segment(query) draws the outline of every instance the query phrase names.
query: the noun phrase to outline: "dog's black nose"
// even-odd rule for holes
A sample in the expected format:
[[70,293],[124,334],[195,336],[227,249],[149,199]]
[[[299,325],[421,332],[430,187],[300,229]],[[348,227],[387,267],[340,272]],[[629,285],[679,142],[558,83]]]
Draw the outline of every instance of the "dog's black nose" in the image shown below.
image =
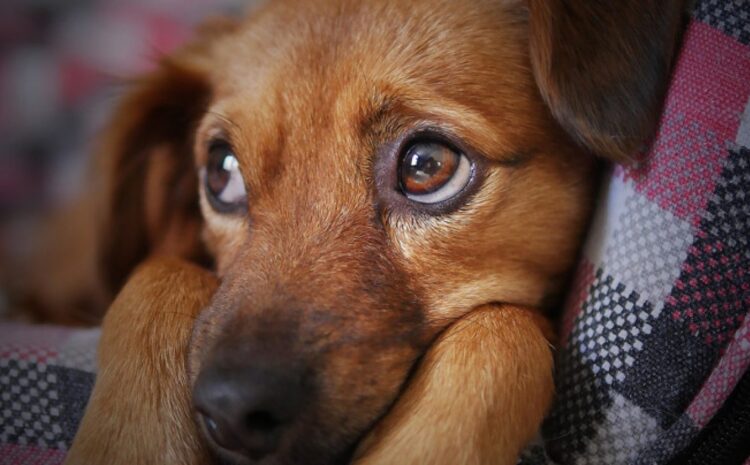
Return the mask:
[[193,394],[194,405],[211,439],[221,448],[256,459],[273,452],[277,447],[285,431],[293,426],[309,392],[299,371],[282,367],[275,369],[240,365],[232,367],[209,366],[200,373],[194,387]]

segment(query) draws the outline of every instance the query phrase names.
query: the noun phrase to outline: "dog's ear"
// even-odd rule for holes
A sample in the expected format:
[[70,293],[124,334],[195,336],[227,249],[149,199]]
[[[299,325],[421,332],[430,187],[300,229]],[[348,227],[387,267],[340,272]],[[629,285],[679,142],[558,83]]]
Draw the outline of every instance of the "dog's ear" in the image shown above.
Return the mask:
[[594,153],[621,161],[629,159],[654,129],[665,90],[682,17],[682,0],[528,0],[531,61],[537,84],[555,119],[578,144]]
[[199,207],[197,176],[192,155],[193,132],[211,97],[212,91],[208,76],[212,62],[212,50],[218,38],[234,30],[234,24],[227,21],[215,21],[201,29],[193,42],[175,53],[162,59],[154,71],[133,83],[120,103],[103,135],[101,151],[96,169],[101,175],[102,204],[98,244],[100,268],[110,292],[117,292],[135,266],[150,254],[173,255],[200,263],[206,256],[200,241],[201,219]]

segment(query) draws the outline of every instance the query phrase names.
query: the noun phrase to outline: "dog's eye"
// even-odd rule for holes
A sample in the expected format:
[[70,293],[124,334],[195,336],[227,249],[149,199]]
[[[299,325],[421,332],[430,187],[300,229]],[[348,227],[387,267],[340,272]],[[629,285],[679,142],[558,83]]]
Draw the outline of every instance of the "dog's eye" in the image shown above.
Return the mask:
[[401,190],[407,198],[420,203],[429,204],[438,203],[449,199],[461,192],[468,183],[471,177],[472,166],[468,158],[464,155],[441,143],[435,142],[420,142],[408,146],[400,162],[399,179]]
[[243,178],[239,169],[239,163],[229,144],[223,141],[212,143],[209,149],[205,173],[205,185],[207,196],[213,207],[219,212],[232,212],[245,207],[247,196]]

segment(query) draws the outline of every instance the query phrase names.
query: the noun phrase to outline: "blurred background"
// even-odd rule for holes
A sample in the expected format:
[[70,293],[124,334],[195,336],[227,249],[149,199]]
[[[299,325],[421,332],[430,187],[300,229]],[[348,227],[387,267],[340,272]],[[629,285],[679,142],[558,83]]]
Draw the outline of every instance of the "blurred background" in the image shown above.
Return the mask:
[[[16,295],[25,295],[26,286],[35,292],[37,282],[46,282],[46,292],[35,293],[40,302],[19,302],[27,308],[70,305],[84,309],[89,304],[68,297],[79,287],[86,289],[87,270],[72,269],[70,261],[93,262],[79,257],[80,253],[93,254],[92,249],[62,251],[60,247],[41,248],[40,244],[71,243],[70,235],[86,229],[74,227],[82,221],[81,215],[69,215],[62,207],[81,203],[76,198],[90,180],[87,171],[98,134],[120,96],[127,90],[129,80],[150,70],[159,57],[170,52],[189,39],[195,26],[206,18],[219,15],[236,17],[243,14],[257,0],[0,0],[0,319],[19,306]],[[65,226],[48,227],[47,220],[56,212]],[[75,242],[87,244],[88,238],[84,238]]]
[[73,196],[80,184],[96,133],[106,119],[112,105],[123,91],[128,78],[148,71],[159,56],[169,52],[189,38],[192,28],[206,17],[219,14],[236,16],[244,11],[247,0],[1,0],[0,5],[0,221],[6,222],[35,214],[65,202]]

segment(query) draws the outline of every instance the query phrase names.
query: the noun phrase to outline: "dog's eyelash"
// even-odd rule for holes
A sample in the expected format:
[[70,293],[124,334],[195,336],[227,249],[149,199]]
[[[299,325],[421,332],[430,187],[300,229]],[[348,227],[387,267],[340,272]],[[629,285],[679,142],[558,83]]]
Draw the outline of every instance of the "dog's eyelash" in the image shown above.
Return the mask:
[[205,146],[205,151],[209,152],[214,149],[221,148],[225,147],[233,151],[233,146],[231,142],[227,136],[223,133],[219,133],[211,137],[206,141]]
[[234,122],[226,115],[222,113],[215,110],[210,110],[206,113],[214,116],[227,126],[232,126],[233,128],[238,130],[241,129],[239,125]]

